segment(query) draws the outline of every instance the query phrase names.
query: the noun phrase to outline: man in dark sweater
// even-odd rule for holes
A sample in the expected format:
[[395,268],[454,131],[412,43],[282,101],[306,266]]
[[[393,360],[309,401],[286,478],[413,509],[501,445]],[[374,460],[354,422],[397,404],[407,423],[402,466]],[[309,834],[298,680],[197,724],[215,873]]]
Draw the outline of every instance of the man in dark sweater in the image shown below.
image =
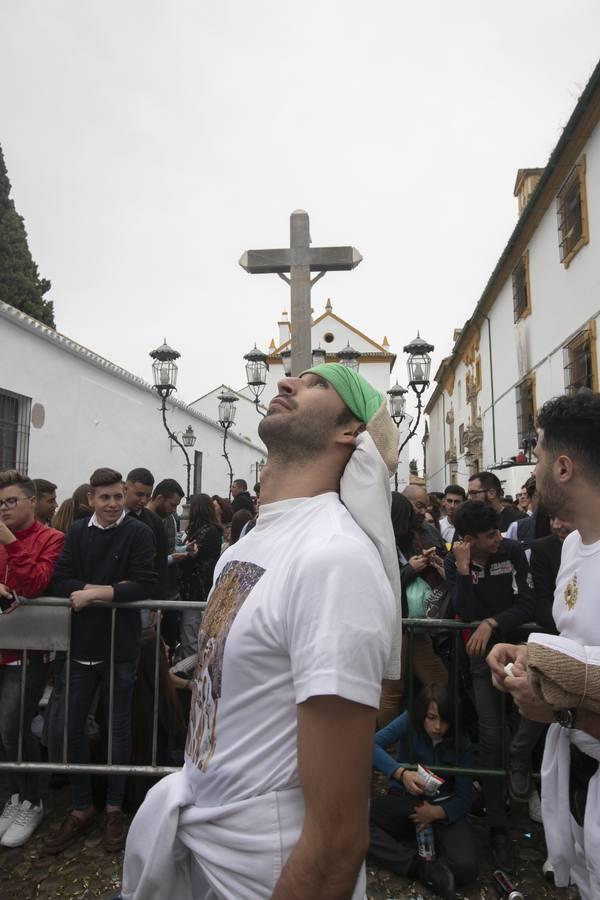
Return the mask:
[[236,512],[243,509],[248,510],[254,516],[256,512],[255,505],[248,490],[247,482],[243,479],[234,479],[231,490],[233,511]]
[[155,568],[158,578],[152,597],[157,600],[165,599],[167,590],[167,565],[168,549],[167,536],[161,518],[147,506],[151,498],[154,482],[154,475],[146,468],[140,467],[131,470],[127,476],[125,484],[125,508],[128,514],[135,516],[141,522],[148,526],[152,532],[155,543]]
[[[485,658],[492,642],[497,637],[504,641],[521,625],[532,620],[535,604],[525,552],[517,542],[502,538],[498,525],[498,517],[492,505],[476,501],[466,501],[455,514],[456,534],[461,540],[455,540],[452,551],[445,559],[445,569],[450,593],[458,616],[466,622],[481,621],[480,625],[474,630],[466,644],[479,723],[480,767],[485,768],[500,768],[502,764],[502,748],[505,736],[502,730],[502,698],[494,689]],[[490,842],[495,865],[504,870],[515,869],[514,849],[508,835],[504,802],[504,781],[497,777],[482,778],[490,831]]]
[[[85,732],[85,724],[94,693],[100,684],[108,711],[111,662],[111,610],[99,608],[103,602],[117,603],[148,599],[156,589],[157,574],[154,568],[155,547],[151,529],[124,511],[125,498],[122,476],[114,470],[104,468],[95,470],[90,479],[89,503],[94,512],[91,517],[74,522],[67,535],[63,551],[55,570],[54,589],[56,595],[70,598],[72,608],[68,751],[70,763],[84,763],[90,761]],[[119,610],[115,615],[114,656],[112,662],[114,673],[111,763],[128,764],[131,738],[131,704],[141,637],[140,613],[136,610]],[[73,808],[56,830],[46,837],[47,852],[58,853],[94,826],[95,817],[90,779],[83,775],[72,775],[71,779]],[[125,786],[125,776],[110,776],[107,780],[106,814],[102,839],[107,850],[113,852],[123,847],[126,835],[126,825],[121,809]]]
[[518,510],[512,505],[506,505],[501,501],[504,494],[500,480],[493,472],[483,471],[470,476],[468,484],[468,496],[470,500],[482,502],[490,506],[496,513],[498,517],[498,527],[501,533],[505,533],[512,522],[526,517],[526,514]]

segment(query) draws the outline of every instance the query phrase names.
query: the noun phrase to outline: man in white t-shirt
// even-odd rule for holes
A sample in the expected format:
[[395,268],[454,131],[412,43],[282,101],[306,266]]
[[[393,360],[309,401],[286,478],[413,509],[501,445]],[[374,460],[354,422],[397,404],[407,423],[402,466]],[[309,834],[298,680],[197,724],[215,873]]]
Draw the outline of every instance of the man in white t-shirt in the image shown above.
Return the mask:
[[[554,597],[553,616],[560,636],[584,645],[600,645],[600,484],[600,395],[584,393],[571,397],[562,396],[546,403],[538,415],[538,432],[536,478],[541,503],[548,512],[572,523],[576,529],[564,541]],[[581,708],[554,709],[540,700],[530,683],[527,671],[527,646],[497,644],[488,657],[496,687],[511,692],[523,716],[538,722],[554,722],[548,733],[542,771],[542,812],[550,861],[554,867],[556,883],[561,887],[574,880],[585,900],[598,897],[600,889],[600,858],[596,849],[600,828],[597,823],[598,809],[586,811],[586,800],[591,779],[600,778],[597,772],[600,755],[600,716]],[[557,803],[559,791],[565,788],[571,802]],[[511,661],[514,665],[511,676],[505,673],[504,666]]]
[[[132,825],[127,846],[122,893],[124,900],[158,900],[170,894],[180,900],[310,900],[364,897],[371,759],[381,682],[396,626],[396,600],[383,553],[351,516],[352,499],[344,497],[344,479],[353,484],[351,459],[371,447],[382,491],[381,520],[388,529],[389,460],[397,461],[397,437],[385,408],[385,398],[355,372],[330,363],[281,382],[258,431],[270,454],[261,478],[261,508],[256,527],[221,556],[201,628],[184,770],[161,781],[150,793]],[[378,455],[381,436],[394,444]]]

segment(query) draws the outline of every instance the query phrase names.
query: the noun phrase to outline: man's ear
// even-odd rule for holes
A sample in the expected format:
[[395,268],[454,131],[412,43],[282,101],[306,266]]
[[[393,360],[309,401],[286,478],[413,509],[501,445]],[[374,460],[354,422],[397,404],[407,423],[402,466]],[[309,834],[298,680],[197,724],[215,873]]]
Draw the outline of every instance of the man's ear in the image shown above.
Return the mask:
[[563,484],[571,481],[574,475],[575,465],[572,459],[566,455],[559,455],[555,460],[553,465],[556,477],[558,482]]
[[336,442],[346,445],[354,445],[357,436],[367,429],[365,423],[354,420],[341,427],[336,436]]

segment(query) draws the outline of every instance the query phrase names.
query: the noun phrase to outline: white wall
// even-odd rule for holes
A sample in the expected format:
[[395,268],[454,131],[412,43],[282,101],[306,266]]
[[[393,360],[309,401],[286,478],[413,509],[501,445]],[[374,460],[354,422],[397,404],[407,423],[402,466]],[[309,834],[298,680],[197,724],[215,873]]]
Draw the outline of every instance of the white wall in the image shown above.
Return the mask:
[[[561,264],[559,255],[556,202],[549,205],[528,245],[531,298],[531,314],[515,324],[511,279],[505,282],[489,313],[492,343],[494,405],[492,410],[490,363],[488,344],[488,326],[485,320],[481,323],[480,348],[482,367],[482,388],[478,399],[483,421],[484,441],[483,466],[487,468],[514,455],[518,449],[516,386],[525,376],[535,373],[535,397],[538,409],[546,400],[565,392],[563,346],[593,319],[600,328],[600,255],[597,251],[597,243],[600,238],[600,127],[595,127],[584,149],[586,160],[586,187],[590,241],[576,255],[567,269]],[[439,397],[430,412],[430,433],[428,467],[430,490],[441,490],[444,485],[444,437],[448,442],[448,430],[443,412],[454,406],[457,442],[459,423],[466,423],[469,412],[465,397],[466,364],[460,360],[456,366],[453,392]],[[460,483],[466,484],[466,469],[459,458],[459,470],[465,473]],[[495,453],[493,443],[493,417],[495,421]]]
[[[176,478],[185,489],[186,471],[183,453],[176,445],[172,450],[160,416],[160,400],[148,385],[134,376],[97,365],[93,353],[85,360],[69,350],[68,338],[61,345],[48,337],[49,330],[0,302],[0,387],[31,398],[34,404],[41,404],[46,412],[43,427],[30,426],[29,473],[31,477],[44,477],[58,484],[59,501],[64,499],[99,466],[111,466],[124,473],[136,466],[148,467],[158,481],[166,477]],[[195,447],[187,452],[203,451],[201,491],[226,495],[228,490],[228,468],[222,456],[222,430],[188,408],[170,404],[168,419],[172,431],[183,431],[191,424],[197,438]],[[228,445],[235,477],[243,477],[253,486],[256,463],[260,461],[263,451],[230,433]]]

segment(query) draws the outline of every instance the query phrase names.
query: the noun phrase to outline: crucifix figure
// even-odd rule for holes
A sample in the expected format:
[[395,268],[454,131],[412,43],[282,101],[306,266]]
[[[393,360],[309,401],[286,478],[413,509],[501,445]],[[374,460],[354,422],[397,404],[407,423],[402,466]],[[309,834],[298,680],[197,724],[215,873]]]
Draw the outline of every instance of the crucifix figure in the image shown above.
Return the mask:
[[[295,210],[290,217],[290,247],[285,249],[249,250],[242,254],[239,263],[250,274],[275,273],[291,286],[291,370],[293,375],[297,375],[312,366],[311,329],[311,289],[313,284],[329,271],[346,271],[355,268],[362,260],[361,254],[352,246],[316,248],[310,248],[309,214],[302,210]],[[311,279],[312,271],[319,273]]]

